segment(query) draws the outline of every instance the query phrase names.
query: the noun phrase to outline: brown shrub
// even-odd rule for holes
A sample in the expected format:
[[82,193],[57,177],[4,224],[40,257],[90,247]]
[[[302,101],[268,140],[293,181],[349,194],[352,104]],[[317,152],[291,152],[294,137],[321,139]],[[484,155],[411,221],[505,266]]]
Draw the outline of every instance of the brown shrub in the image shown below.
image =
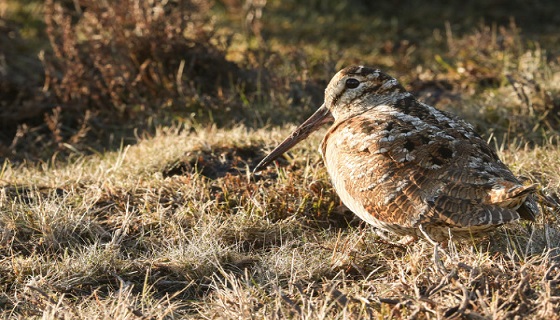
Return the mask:
[[48,34],[53,50],[52,54],[45,56],[46,83],[53,95],[53,100],[65,109],[83,110],[90,109],[109,112],[114,115],[126,119],[156,111],[161,105],[183,105],[199,94],[213,96],[223,87],[228,85],[229,77],[240,72],[236,65],[225,60],[225,53],[210,43],[213,33],[209,25],[207,13],[211,2],[204,0],[182,1],[153,1],[83,2],[79,12],[67,9],[53,0],[46,1],[45,19]]
[[[98,138],[109,132],[108,125],[131,128],[147,123],[148,119],[187,115],[193,113],[206,115],[226,105],[234,112],[238,100],[231,98],[230,92],[237,94],[239,90],[250,90],[251,75],[226,59],[227,35],[222,37],[224,43],[218,41],[209,11],[212,5],[212,0],[138,1],[67,1],[47,0],[44,5],[44,21],[51,48],[40,54],[43,69],[38,59],[38,69],[33,73],[42,75],[44,69],[44,85],[41,76],[34,82],[24,80],[11,86],[3,86],[7,79],[0,76],[1,88],[30,88],[24,96],[14,94],[9,108],[2,107],[0,116],[8,124],[0,129],[0,156],[21,157],[48,155],[53,149],[84,149],[83,138],[90,136]],[[0,92],[2,97],[9,93]]]

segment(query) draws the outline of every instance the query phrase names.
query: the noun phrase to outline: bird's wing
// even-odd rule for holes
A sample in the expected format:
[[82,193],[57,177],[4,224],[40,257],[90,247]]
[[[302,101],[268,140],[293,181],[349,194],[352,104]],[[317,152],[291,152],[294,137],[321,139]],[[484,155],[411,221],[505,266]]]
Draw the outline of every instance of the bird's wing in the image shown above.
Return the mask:
[[398,118],[365,113],[333,125],[323,141],[322,150],[328,171],[343,202],[353,211],[362,211],[360,215],[371,214],[377,219],[408,227],[415,227],[421,224],[437,223],[452,227],[466,227],[489,224],[501,224],[521,217],[516,210],[530,193],[534,191],[534,186],[524,187],[484,141],[469,128],[444,128],[416,125]]

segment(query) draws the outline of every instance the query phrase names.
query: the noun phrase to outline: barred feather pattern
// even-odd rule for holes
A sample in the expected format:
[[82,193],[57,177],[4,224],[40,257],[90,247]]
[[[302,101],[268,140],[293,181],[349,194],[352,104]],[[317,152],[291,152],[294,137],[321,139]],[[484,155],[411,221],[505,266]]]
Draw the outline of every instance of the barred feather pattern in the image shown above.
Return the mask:
[[379,228],[401,235],[423,236],[425,231],[433,240],[442,241],[451,235],[460,238],[482,235],[500,225],[520,219],[534,220],[539,213],[535,200],[536,185],[523,185],[490,147],[475,131],[473,126],[456,116],[420,102],[402,87],[396,79],[376,69],[359,66],[352,66],[339,71],[331,80],[325,91],[325,103],[256,167],[262,167],[292,147],[326,122],[333,121],[319,148],[334,186],[343,203],[363,220]]

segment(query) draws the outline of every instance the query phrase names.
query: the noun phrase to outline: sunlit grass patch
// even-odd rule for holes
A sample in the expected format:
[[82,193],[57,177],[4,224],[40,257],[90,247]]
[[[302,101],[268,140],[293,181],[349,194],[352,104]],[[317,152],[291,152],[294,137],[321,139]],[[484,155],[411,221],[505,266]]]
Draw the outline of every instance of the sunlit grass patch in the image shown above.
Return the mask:
[[[545,316],[557,313],[558,278],[557,208],[549,208],[534,226],[514,224],[498,229],[491,238],[454,243],[447,249],[451,257],[442,257],[446,271],[443,275],[433,264],[433,249],[428,242],[420,241],[408,247],[390,244],[379,238],[372,228],[335,209],[340,204],[315,150],[321,135],[316,135],[255,178],[247,172],[268,146],[275,145],[292,128],[252,130],[241,126],[233,129],[201,128],[192,131],[187,127],[161,130],[131,146],[116,152],[89,156],[70,163],[57,162],[42,166],[9,164],[3,171],[4,184],[1,201],[2,254],[12,257],[0,264],[12,294],[3,296],[7,311],[16,314],[84,317],[87,312],[95,312],[94,317],[114,316],[126,318],[132,314],[210,317],[243,317],[249,315],[314,318],[361,317],[368,315],[391,317],[422,315],[428,317],[460,315],[507,317],[531,314]],[[512,165],[516,174],[539,178],[545,194],[555,198],[560,178],[553,167],[559,151],[555,144],[534,148],[509,147],[499,152],[505,161]],[[42,189],[23,185],[26,181],[41,182]],[[203,165],[227,169],[222,170],[203,169]],[[181,170],[169,171],[182,163]]]

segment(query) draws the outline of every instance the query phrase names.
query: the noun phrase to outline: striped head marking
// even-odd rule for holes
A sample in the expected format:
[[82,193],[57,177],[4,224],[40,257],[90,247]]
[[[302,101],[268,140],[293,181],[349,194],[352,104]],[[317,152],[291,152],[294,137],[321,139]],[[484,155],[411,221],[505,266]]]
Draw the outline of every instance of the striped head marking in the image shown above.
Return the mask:
[[395,100],[396,96],[402,96],[402,94],[407,94],[405,89],[400,85],[396,79],[384,73],[379,70],[362,66],[352,66],[339,71],[331,80],[325,91],[325,105],[330,111],[336,120],[348,118],[380,105],[388,103]]

